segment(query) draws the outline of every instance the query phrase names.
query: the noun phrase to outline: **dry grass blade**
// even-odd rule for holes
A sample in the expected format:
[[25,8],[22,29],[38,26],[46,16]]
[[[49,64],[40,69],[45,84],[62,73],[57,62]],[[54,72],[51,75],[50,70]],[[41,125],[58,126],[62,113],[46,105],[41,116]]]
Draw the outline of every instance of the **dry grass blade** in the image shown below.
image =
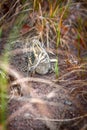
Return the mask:
[[47,120],[53,122],[70,122],[74,121],[85,118],[87,117],[87,114],[80,116],[70,119],[53,119],[45,118],[47,119],[41,118],[36,118],[36,120],[45,120],[43,121]]
[[[53,82],[52,81],[40,78],[28,77],[26,78],[21,78],[15,81],[11,84],[11,86],[22,83],[27,82],[32,82],[30,81],[34,82],[38,82],[41,83],[39,82],[46,84],[48,84],[59,89],[61,88],[61,85],[56,84]],[[63,87],[63,86],[62,85],[62,87]]]

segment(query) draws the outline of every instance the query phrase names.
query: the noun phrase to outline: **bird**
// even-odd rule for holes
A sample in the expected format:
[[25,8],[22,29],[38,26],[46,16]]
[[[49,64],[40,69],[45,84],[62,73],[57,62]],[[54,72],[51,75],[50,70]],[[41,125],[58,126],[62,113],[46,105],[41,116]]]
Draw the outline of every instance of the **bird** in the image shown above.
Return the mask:
[[39,74],[43,75],[48,73],[51,67],[50,59],[48,53],[47,53],[45,48],[43,44],[38,40],[40,39],[32,39],[29,43],[29,47],[28,62],[28,71],[31,72],[35,72]]

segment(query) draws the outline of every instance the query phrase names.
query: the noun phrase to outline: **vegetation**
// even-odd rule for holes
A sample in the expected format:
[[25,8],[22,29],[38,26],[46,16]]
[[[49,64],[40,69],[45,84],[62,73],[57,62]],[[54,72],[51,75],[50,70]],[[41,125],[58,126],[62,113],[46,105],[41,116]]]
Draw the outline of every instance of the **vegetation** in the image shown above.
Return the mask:
[[[73,0],[37,0],[14,0],[10,2],[9,0],[4,0],[0,2],[0,39],[1,43],[0,48],[0,130],[6,130],[7,113],[8,93],[8,86],[12,86],[12,80],[10,82],[8,77],[12,76],[14,78],[13,79],[20,80],[21,76],[20,72],[16,72],[15,69],[12,70],[9,65],[10,65],[10,59],[11,55],[15,54],[16,52],[10,49],[14,46],[14,42],[18,40],[24,42],[27,49],[27,43],[30,39],[35,37],[39,39],[42,44],[43,42],[46,49],[50,56],[52,53],[52,57],[54,60],[54,52],[55,54],[55,61],[56,61],[53,66],[53,70],[55,73],[55,80],[65,83],[64,79],[71,74],[71,78],[72,77],[74,72],[79,78],[86,79],[81,81],[81,85],[86,84],[85,81],[86,80],[87,80],[86,76],[87,72],[87,17],[86,15],[87,13],[86,6],[87,8],[87,2],[84,0],[80,0],[76,2],[73,2]],[[65,62],[65,63],[59,64],[59,55],[63,55],[68,58]],[[70,68],[66,70],[66,68],[62,71],[60,68],[66,63]],[[21,87],[27,86],[27,85],[20,83],[19,83]],[[77,14],[75,15],[74,16],[76,10]],[[72,43],[69,43],[71,39]],[[73,58],[75,55],[76,59]],[[25,52],[28,54],[27,50]],[[62,48],[61,52],[60,48]],[[72,51],[73,49],[74,47],[74,51]]]

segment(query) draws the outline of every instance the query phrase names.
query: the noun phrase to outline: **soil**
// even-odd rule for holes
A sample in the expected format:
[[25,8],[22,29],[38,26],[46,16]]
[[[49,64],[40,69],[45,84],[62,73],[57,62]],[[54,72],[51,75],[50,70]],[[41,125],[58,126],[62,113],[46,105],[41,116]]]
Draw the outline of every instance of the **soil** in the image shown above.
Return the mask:
[[[36,73],[32,75],[32,78],[28,73],[28,59],[26,51],[24,52],[20,50],[26,47],[24,43],[20,42],[15,42],[12,47],[10,53],[10,64],[13,69],[16,72],[20,75],[21,79],[21,84],[20,86],[18,82],[16,85],[15,78],[11,76],[10,75],[11,87],[9,93],[10,97],[8,101],[8,105],[7,112],[8,116],[7,121],[7,129],[10,130],[86,130],[87,128],[87,75],[87,66],[83,64],[86,62],[82,59],[87,56],[86,52],[87,50],[83,49],[82,50],[80,60],[77,55],[78,51],[74,45],[72,44],[69,44],[70,49],[67,56],[67,50],[65,46],[60,45],[58,49],[56,51],[56,45],[53,46],[53,43],[50,43],[50,49],[54,54],[50,53],[48,49],[46,48],[49,55],[51,59],[55,59],[58,58],[59,75],[57,79],[55,72],[54,71],[50,72],[49,72],[45,75],[40,75]],[[54,67],[54,63],[52,63],[52,67]],[[25,81],[26,79],[25,86],[23,81]],[[81,71],[81,69],[86,71]],[[72,43],[72,39],[71,38],[71,43]],[[13,85],[11,84],[14,83]],[[67,43],[68,44],[68,40]]]
[[[74,63],[71,64],[67,63],[67,57],[65,53],[59,53],[65,51],[62,47],[59,47],[58,51],[59,71],[59,79],[56,79],[56,76],[54,72],[49,72],[48,74],[44,75],[40,75],[35,73],[32,77],[28,75],[27,71],[28,69],[28,61],[26,53],[21,54],[14,54],[13,52],[13,57],[11,54],[11,59],[10,64],[15,67],[18,72],[20,72],[23,78],[27,78],[27,76],[29,80],[27,84],[26,88],[22,88],[18,85],[12,87],[11,91],[11,97],[8,103],[8,110],[9,114],[7,121],[8,125],[7,125],[9,130],[15,130],[13,129],[19,130],[23,130],[27,129],[32,130],[76,130],[83,129],[87,123],[87,119],[86,115],[87,111],[87,92],[86,94],[87,88],[87,84],[86,86],[87,78],[87,70],[81,77],[81,72],[77,71],[70,74],[68,73],[74,71],[74,67],[78,66],[79,65],[74,65]],[[23,44],[21,42],[19,43],[15,43],[13,48],[11,50],[24,48]],[[50,57],[54,59],[56,55],[50,55]],[[84,85],[81,85],[81,81],[82,82],[85,81]],[[17,88],[19,88],[19,92],[17,95]],[[78,59],[75,55],[76,60]]]

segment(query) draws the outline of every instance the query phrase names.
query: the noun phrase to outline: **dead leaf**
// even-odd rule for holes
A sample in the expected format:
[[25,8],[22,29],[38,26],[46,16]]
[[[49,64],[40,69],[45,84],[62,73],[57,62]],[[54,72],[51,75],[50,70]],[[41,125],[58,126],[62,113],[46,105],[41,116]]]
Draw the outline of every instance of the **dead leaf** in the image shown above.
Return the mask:
[[26,34],[28,31],[29,33],[29,31],[31,27],[29,25],[25,24],[22,26],[22,29],[20,31],[21,34]]

